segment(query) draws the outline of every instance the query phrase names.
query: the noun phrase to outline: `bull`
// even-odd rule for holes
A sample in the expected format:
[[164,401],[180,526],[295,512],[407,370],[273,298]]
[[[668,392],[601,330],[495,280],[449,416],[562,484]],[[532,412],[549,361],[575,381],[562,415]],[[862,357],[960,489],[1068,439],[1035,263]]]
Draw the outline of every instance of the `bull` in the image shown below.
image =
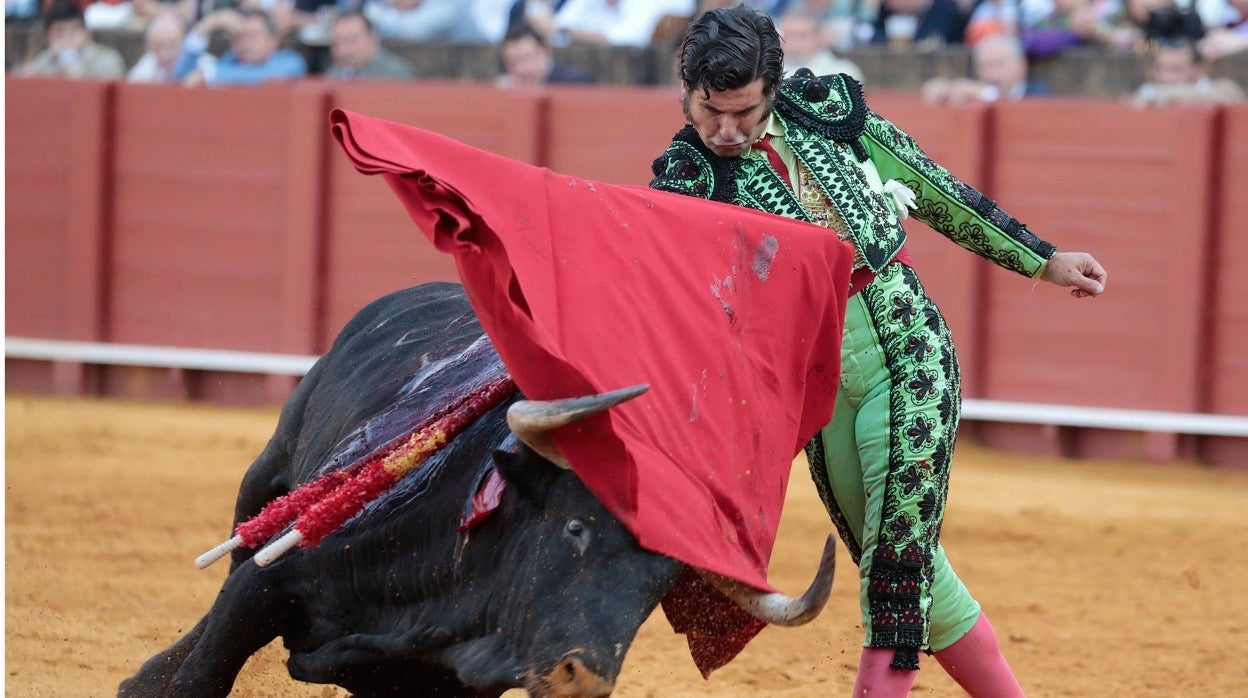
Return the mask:
[[[645,550],[566,467],[549,439],[549,429],[610,406],[611,400],[580,398],[571,412],[566,401],[536,402],[515,394],[471,423],[461,434],[317,546],[297,550],[262,568],[243,547],[233,551],[230,571],[210,611],[171,647],[151,658],[119,687],[119,696],[227,696],[247,658],[277,637],[284,638],[290,675],[299,681],[337,684],[357,695],[495,696],[519,686],[536,696],[602,696],[610,693],[637,630],[685,568],[679,561]],[[371,303],[354,317],[299,384],[282,410],[274,435],[246,473],[236,501],[234,525],[255,516],[269,501],[334,468],[341,468],[377,449],[501,366],[460,286],[441,282],[398,291]],[[805,622],[820,610],[831,586],[831,553],[827,551],[814,584],[798,599],[763,593],[706,572],[708,581],[756,616],[784,625]],[[474,497],[492,470],[506,483],[498,507],[473,526],[463,527]]]

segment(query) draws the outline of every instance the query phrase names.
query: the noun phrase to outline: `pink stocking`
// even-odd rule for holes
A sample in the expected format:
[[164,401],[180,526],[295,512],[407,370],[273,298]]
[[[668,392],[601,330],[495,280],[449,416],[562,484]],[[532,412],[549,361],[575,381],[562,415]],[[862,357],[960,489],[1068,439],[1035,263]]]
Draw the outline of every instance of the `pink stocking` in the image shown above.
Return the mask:
[[909,670],[897,670],[890,667],[895,652],[894,648],[864,648],[861,654],[856,682],[852,694],[854,698],[905,698],[916,678],[917,672]]
[[982,614],[970,631],[948,648],[934,653],[935,658],[950,676],[973,698],[1021,698],[1025,695],[1001,651],[994,631],[986,616]]

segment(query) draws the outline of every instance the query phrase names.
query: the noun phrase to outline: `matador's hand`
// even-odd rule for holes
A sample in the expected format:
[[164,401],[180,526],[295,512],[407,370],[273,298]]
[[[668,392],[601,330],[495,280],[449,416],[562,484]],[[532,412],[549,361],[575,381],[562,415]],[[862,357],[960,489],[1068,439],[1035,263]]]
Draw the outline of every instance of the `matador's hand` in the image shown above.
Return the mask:
[[1076,298],[1100,295],[1104,290],[1108,272],[1089,254],[1081,252],[1058,252],[1051,257],[1044,269],[1041,278],[1058,286],[1073,286],[1071,293]]

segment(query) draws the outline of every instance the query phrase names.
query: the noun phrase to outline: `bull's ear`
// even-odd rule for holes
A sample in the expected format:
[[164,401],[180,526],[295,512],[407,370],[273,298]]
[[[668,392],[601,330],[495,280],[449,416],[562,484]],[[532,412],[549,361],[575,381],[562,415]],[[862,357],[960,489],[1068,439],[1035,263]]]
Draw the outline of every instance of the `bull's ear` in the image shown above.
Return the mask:
[[546,500],[547,494],[560,472],[559,468],[524,444],[520,444],[516,451],[498,449],[493,452],[493,458],[496,466],[509,488],[513,488],[523,496],[536,504],[541,504]]

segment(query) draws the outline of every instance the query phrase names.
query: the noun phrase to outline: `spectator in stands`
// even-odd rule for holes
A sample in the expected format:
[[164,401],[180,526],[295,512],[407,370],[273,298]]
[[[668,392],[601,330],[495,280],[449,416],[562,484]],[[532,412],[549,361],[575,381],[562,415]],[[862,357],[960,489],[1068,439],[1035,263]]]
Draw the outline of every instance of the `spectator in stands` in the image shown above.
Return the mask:
[[1194,42],[1185,38],[1163,40],[1156,42],[1150,72],[1150,80],[1139,87],[1132,100],[1137,106],[1162,106],[1178,103],[1232,103],[1245,101],[1245,92],[1235,81],[1225,78],[1213,79],[1207,75],[1207,66]]
[[386,50],[381,44],[381,40],[366,17],[360,11],[353,11],[337,16],[333,23],[330,36],[330,48],[333,61],[326,72],[326,77],[343,80],[364,79],[396,80],[414,78],[413,68],[405,59]]
[[459,43],[485,43],[485,37],[476,24],[471,3],[460,0],[371,0],[363,5],[363,11],[382,37],[413,41],[441,41]]
[[784,74],[790,75],[799,68],[806,67],[819,76],[844,73],[861,82],[863,78],[861,69],[854,62],[835,56],[823,41],[818,17],[811,11],[801,6],[787,10],[776,24],[782,38],[784,53]]
[[657,28],[666,16],[689,18],[695,10],[695,0],[567,0],[554,16],[555,34],[552,45],[558,46],[570,43],[601,45],[645,47],[650,44]]
[[804,9],[814,15],[819,25],[823,44],[833,51],[848,51],[859,43],[870,41],[874,30],[873,26],[878,8],[878,2],[874,0],[800,0],[790,4],[784,13],[798,9]]
[[[128,82],[151,83],[176,83],[175,68],[187,34],[187,25],[181,14],[176,10],[171,9],[160,13],[151,18],[144,31],[145,52],[130,70],[126,78]],[[209,71],[216,60],[212,54],[205,52],[199,56],[196,68],[202,71]]]
[[594,79],[587,71],[578,66],[556,60],[552,49],[535,29],[522,21],[509,30],[500,47],[504,70],[497,82],[502,87],[535,87],[553,83],[574,84],[593,83]]
[[77,79],[119,80],[125,75],[125,62],[120,53],[111,48],[95,43],[86,27],[82,10],[70,1],[57,1],[44,13],[44,33],[47,47],[32,60],[14,71],[17,75],[55,77]]
[[1200,42],[1199,47],[1201,54],[1206,60],[1215,61],[1228,55],[1248,50],[1248,0],[1230,0],[1223,20],[1210,26],[1204,38]]
[[[203,18],[187,36],[175,70],[175,77],[187,86],[213,85],[244,85],[299,78],[307,74],[306,61],[298,52],[280,48],[280,39],[275,23],[267,13],[260,9],[217,10]],[[199,59],[207,50],[212,33],[222,31],[230,35],[230,49],[209,68],[200,69]]]
[[1028,65],[1021,41],[1015,37],[999,34],[982,38],[972,49],[972,66],[975,77],[954,79],[936,78],[927,81],[922,88],[922,95],[927,102],[957,104],[975,102],[1017,101],[1024,98],[1049,96],[1053,93],[1044,82],[1028,78]]
[[1022,18],[1021,33],[1027,54],[1035,58],[1051,57],[1074,46],[1098,46],[1121,50],[1129,49],[1138,39],[1139,31],[1129,23],[1119,0],[1055,0],[1046,8],[1040,3]]
[[912,46],[937,48],[942,46],[962,44],[968,17],[964,15],[955,0],[882,0],[874,26],[873,43],[882,44],[886,43],[896,48],[904,48]]

